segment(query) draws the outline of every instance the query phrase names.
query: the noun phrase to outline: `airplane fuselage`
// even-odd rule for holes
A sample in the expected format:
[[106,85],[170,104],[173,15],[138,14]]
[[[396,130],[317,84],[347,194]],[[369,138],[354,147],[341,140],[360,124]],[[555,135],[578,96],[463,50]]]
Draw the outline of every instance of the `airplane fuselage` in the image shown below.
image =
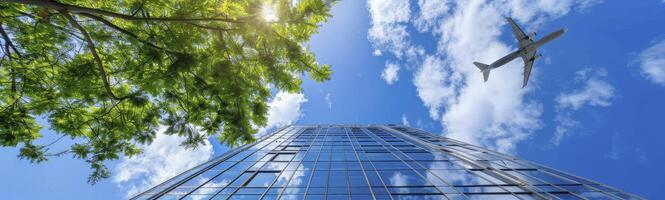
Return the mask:
[[562,29],[552,33],[541,39],[519,49],[501,58],[490,64],[486,70],[491,70],[502,66],[521,56],[526,55],[530,52],[534,52],[539,48],[545,44],[561,36],[565,31],[565,29]]

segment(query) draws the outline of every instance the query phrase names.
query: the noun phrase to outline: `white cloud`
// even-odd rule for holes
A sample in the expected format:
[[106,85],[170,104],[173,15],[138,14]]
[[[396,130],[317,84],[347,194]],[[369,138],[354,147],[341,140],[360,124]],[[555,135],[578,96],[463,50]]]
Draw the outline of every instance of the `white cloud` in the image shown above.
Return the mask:
[[574,110],[579,110],[583,105],[606,107],[611,105],[610,101],[614,95],[614,87],[601,79],[607,76],[607,72],[603,69],[593,71],[588,69],[577,72],[576,80],[585,82],[583,88],[568,92],[561,92],[557,98],[556,97],[557,105],[560,109],[570,108]]
[[[372,20],[372,26],[368,32],[368,38],[372,43],[376,49],[385,49],[398,57],[402,56],[404,50],[408,49],[409,43],[409,35],[406,29],[406,23],[410,18],[410,8],[409,1],[399,0],[368,0],[368,7]],[[380,51],[375,50],[373,55],[380,55]]]
[[430,117],[438,120],[440,107],[443,105],[445,99],[449,99],[455,95],[455,89],[449,84],[453,81],[449,80],[460,76],[452,76],[451,72],[445,67],[443,63],[438,57],[432,56],[427,56],[419,69],[415,73],[413,82],[417,89],[418,95],[425,105],[429,110]]
[[329,93],[327,93],[325,97],[325,100],[329,109],[332,109],[332,107],[331,94]]
[[381,56],[382,55],[382,51],[377,49],[376,49],[371,53],[375,56]]
[[259,128],[259,135],[265,134],[268,129],[289,125],[295,122],[303,116],[301,109],[302,104],[308,101],[302,93],[291,93],[280,91],[273,98],[268,104],[269,107],[268,114],[267,126]]
[[616,93],[614,87],[607,82],[603,80],[607,75],[607,72],[603,69],[593,70],[589,69],[578,71],[574,81],[583,84],[582,88],[567,92],[563,92],[558,95],[556,99],[557,104],[556,106],[557,112],[555,118],[556,126],[554,136],[552,139],[552,144],[557,146],[561,143],[562,139],[571,134],[571,131],[581,126],[579,122],[573,118],[574,111],[577,111],[584,107],[607,107],[611,105],[611,101]]
[[574,129],[580,127],[580,123],[573,118],[572,119],[571,113],[558,113],[555,117],[555,121],[557,124],[555,128],[554,136],[551,140],[552,144],[556,146],[558,146],[561,142],[563,138],[567,135]]
[[122,188],[127,190],[127,197],[132,196],[177,175],[182,172],[208,160],[214,153],[212,147],[206,139],[204,146],[203,144],[194,149],[186,148],[180,145],[186,139],[176,135],[167,135],[163,133],[167,127],[160,127],[154,141],[149,145],[142,145],[144,152],[137,156],[131,158],[123,157],[120,162],[116,167],[116,172],[112,180]]
[[[566,14],[572,10],[582,10],[600,1],[594,0],[539,0],[535,1],[519,0],[490,1],[480,0],[456,1],[431,1],[422,0],[418,1],[421,13],[414,13],[412,23],[419,31],[428,31],[439,40],[436,52],[421,56],[414,56],[420,61],[408,63],[418,63],[414,75],[413,82],[424,105],[429,109],[430,117],[441,121],[446,136],[496,149],[505,152],[514,150],[516,144],[526,139],[535,131],[542,127],[541,121],[542,105],[525,97],[532,89],[521,89],[522,73],[522,62],[512,62],[498,70],[493,71],[488,82],[484,83],[481,75],[473,65],[474,61],[491,62],[507,54],[515,48],[514,41],[504,42],[498,39],[503,34],[511,34],[505,27],[504,16],[512,16],[529,29],[531,23],[536,25]],[[407,2],[394,5],[392,1],[379,1],[369,0],[370,13],[372,13],[373,26],[370,30],[370,40],[377,49],[391,51],[399,58],[412,47],[409,40],[409,33],[405,31],[404,20],[409,19]],[[375,33],[384,33],[376,30],[380,21],[391,21],[387,27],[397,29],[391,32],[395,37],[380,41]],[[531,85],[537,85],[537,77],[532,76]],[[406,7],[404,13],[389,12]],[[382,6],[373,9],[373,3],[382,2]],[[395,15],[400,17],[386,17],[375,13]],[[537,65],[533,73],[538,74]],[[388,9],[387,4],[395,7]]]
[[641,66],[642,74],[649,80],[656,84],[663,86],[665,86],[665,40],[663,40],[658,43],[648,48],[641,53],[639,57],[639,61]]
[[394,63],[386,62],[385,67],[381,75],[381,77],[388,85],[392,85],[394,83],[399,80],[398,73],[400,68],[399,65],[398,65]]
[[416,19],[415,18],[413,23],[416,28],[421,32],[425,32],[436,25],[443,16],[448,13],[451,8],[449,6],[451,0],[419,0],[418,5],[420,9]]
[[410,124],[408,120],[406,115],[404,113],[402,116],[402,125],[406,126],[410,126]]

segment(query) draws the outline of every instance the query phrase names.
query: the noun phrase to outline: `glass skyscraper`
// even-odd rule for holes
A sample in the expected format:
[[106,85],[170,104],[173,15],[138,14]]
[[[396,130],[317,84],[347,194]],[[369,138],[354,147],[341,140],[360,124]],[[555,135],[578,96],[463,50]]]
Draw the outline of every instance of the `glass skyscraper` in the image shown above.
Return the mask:
[[256,140],[256,142],[239,147],[185,172],[138,195],[133,199],[406,199],[410,200],[423,199],[642,199],[636,196],[608,186],[504,154],[404,126],[386,125],[322,125],[318,126],[288,126]]

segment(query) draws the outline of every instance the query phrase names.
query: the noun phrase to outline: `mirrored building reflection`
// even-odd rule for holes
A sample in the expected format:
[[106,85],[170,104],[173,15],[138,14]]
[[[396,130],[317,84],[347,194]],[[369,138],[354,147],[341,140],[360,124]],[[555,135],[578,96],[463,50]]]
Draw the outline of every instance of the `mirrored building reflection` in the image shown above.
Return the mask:
[[642,198],[602,184],[504,154],[404,126],[386,125],[323,125],[319,126],[288,126],[258,139],[253,143],[239,147],[185,172],[138,195],[132,199],[264,199],[268,200],[281,199],[289,200],[316,199],[389,199],[393,200],[484,199],[637,199]]

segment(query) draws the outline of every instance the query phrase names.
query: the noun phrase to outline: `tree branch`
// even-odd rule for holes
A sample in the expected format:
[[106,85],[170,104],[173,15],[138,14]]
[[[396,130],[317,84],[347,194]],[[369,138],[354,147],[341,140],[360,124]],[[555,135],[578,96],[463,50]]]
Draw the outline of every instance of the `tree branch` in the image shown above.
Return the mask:
[[237,23],[245,23],[241,19],[251,18],[253,16],[237,19],[221,18],[199,17],[188,18],[168,17],[137,17],[130,15],[108,11],[100,9],[84,7],[80,6],[62,3],[56,1],[34,0],[4,0],[8,2],[24,4],[37,6],[59,10],[66,10],[73,13],[84,13],[95,14],[128,20],[133,21],[152,21],[175,22],[189,22],[212,21],[222,22]]
[[237,28],[226,28],[211,26],[207,26],[196,23],[190,22],[185,22],[188,24],[199,28],[211,30],[224,31],[226,31],[241,30]]
[[[1,22],[0,23],[0,34],[5,41],[8,46],[17,54],[19,58],[22,57],[20,53],[12,42],[8,35],[5,31],[3,26]],[[9,49],[7,49],[7,53],[10,54]]]
[[68,19],[73,26],[78,29],[83,35],[91,52],[96,63],[99,71],[106,91],[109,96],[114,99],[120,100],[124,98],[119,98],[113,94],[110,84],[101,59],[98,53],[97,53],[95,45],[87,31],[66,11],[60,10],[59,12]]
[[87,13],[81,13],[79,14],[98,21],[113,29],[117,30],[117,31],[127,35],[147,45],[156,49],[167,51],[171,52],[170,51],[151,42],[141,39],[140,37],[133,33],[116,25],[102,17]]

